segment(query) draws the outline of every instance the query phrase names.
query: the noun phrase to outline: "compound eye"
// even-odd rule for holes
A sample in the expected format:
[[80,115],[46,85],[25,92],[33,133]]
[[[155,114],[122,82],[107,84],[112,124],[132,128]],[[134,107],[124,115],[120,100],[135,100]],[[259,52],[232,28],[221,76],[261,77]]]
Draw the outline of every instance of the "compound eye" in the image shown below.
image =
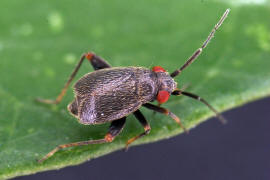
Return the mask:
[[170,93],[167,91],[159,91],[157,97],[157,102],[158,100],[159,104],[163,104],[163,103],[167,102],[170,96]]
[[160,66],[154,66],[152,69],[152,71],[157,72],[167,72]]

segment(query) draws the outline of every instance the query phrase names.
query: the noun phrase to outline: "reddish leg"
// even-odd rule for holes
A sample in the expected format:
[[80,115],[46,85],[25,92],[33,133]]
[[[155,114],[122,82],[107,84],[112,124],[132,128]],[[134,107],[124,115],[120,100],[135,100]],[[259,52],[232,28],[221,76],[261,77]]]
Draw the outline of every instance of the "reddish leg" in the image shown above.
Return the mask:
[[162,107],[157,106],[149,103],[147,103],[143,105],[145,107],[152,110],[166,115],[169,116],[176,121],[185,132],[188,133],[188,131],[183,125],[181,122],[179,117],[178,117],[167,109],[166,109]]
[[113,121],[111,124],[108,132],[103,139],[95,140],[84,141],[71,143],[67,144],[60,145],[58,146],[41,159],[37,161],[40,163],[47,159],[53,155],[58,151],[65,148],[78,146],[94,144],[100,144],[105,143],[112,142],[117,135],[121,132],[124,126],[126,121],[126,117],[125,117],[118,120]]
[[138,110],[133,113],[140,123],[144,128],[144,132],[130,139],[126,142],[126,146],[125,149],[127,150],[129,145],[135,141],[136,140],[150,133],[151,128],[149,124],[143,115],[140,111],[141,110]]

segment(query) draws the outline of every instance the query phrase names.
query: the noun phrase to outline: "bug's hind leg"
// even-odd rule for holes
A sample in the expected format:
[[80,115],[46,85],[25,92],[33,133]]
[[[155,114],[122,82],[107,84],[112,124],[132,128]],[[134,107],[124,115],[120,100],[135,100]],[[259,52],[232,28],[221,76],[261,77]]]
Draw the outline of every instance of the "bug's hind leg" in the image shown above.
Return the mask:
[[125,149],[127,150],[129,145],[135,141],[136,140],[150,133],[151,128],[149,124],[143,115],[140,111],[141,110],[138,110],[133,113],[140,123],[144,128],[144,132],[130,139],[126,142],[126,146]]
[[143,105],[143,106],[154,111],[164,114],[171,117],[171,118],[175,120],[186,133],[188,133],[188,131],[183,125],[181,122],[179,117],[178,117],[167,109],[166,109],[162,107],[161,107],[148,103],[144,104]]
[[126,117],[124,117],[118,120],[113,121],[110,126],[108,132],[103,139],[93,140],[77,142],[67,144],[63,144],[58,146],[41,159],[37,161],[40,163],[47,159],[53,155],[58,151],[65,148],[78,146],[94,144],[100,144],[105,143],[112,142],[117,135],[121,132],[124,126],[126,121]]
[[90,62],[95,70],[106,68],[110,67],[110,66],[106,61],[101,58],[97,56],[93,53],[89,52],[82,55],[78,63],[74,69],[68,80],[64,86],[60,93],[55,100],[45,99],[37,98],[36,100],[39,102],[47,104],[56,104],[60,103],[62,99],[66,93],[67,89],[77,73],[81,66],[85,58]]

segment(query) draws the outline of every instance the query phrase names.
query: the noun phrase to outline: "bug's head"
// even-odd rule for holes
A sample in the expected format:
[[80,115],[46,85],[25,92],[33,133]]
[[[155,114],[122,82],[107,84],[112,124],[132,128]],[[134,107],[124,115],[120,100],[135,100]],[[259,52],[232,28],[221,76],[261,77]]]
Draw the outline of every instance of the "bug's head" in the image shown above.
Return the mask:
[[165,71],[162,67],[158,66],[155,66],[151,69],[157,74],[158,84],[158,91],[157,98],[156,98],[160,105],[166,102],[169,98],[171,93],[176,89],[177,85],[177,84],[174,80],[170,75],[169,73]]

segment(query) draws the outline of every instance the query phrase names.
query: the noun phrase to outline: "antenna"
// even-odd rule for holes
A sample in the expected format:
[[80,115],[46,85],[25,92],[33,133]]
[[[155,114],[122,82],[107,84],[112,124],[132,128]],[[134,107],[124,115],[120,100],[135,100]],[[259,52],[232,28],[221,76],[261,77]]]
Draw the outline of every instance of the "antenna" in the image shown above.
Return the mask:
[[187,67],[193,62],[197,59],[197,57],[201,54],[203,49],[207,46],[210,41],[214,36],[214,35],[217,30],[222,24],[227,17],[230,11],[230,9],[227,9],[224,13],[221,18],[212,30],[207,38],[199,49],[195,51],[191,57],[189,58],[181,68],[176,70],[172,73],[171,72],[171,77],[176,77],[178,75]]

